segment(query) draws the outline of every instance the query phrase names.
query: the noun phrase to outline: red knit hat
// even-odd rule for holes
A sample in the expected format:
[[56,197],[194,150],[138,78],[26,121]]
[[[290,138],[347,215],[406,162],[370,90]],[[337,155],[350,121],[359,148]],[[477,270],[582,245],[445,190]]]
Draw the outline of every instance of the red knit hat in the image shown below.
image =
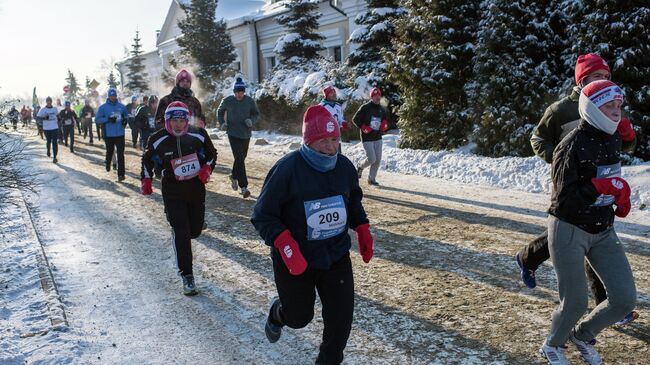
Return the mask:
[[336,93],[336,89],[335,88],[331,86],[327,86],[327,87],[323,89],[323,94],[324,98],[327,98],[329,94],[333,92]]
[[380,89],[376,87],[375,87],[371,89],[370,94],[370,98],[372,98],[376,95],[382,96],[382,93]]
[[607,63],[603,58],[598,55],[593,53],[590,53],[585,55],[579,55],[577,61],[575,69],[575,75],[576,85],[580,85],[582,80],[590,74],[598,70],[604,70],[610,73],[610,69]]
[[338,124],[334,118],[326,108],[320,105],[315,105],[309,107],[305,113],[303,119],[303,126],[302,130],[303,136],[303,141],[305,145],[309,145],[317,140],[329,137],[340,137],[340,133]]
[[190,85],[192,81],[192,77],[191,75],[187,70],[183,69],[176,74],[175,81],[176,85],[178,85],[180,81],[184,79],[190,82]]

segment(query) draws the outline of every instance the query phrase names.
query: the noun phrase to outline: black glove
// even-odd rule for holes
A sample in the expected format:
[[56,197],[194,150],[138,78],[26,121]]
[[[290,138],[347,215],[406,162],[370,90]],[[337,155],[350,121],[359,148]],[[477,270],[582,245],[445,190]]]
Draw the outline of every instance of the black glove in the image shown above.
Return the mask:
[[112,123],[116,123],[117,119],[115,116],[112,116],[108,118],[108,122]]

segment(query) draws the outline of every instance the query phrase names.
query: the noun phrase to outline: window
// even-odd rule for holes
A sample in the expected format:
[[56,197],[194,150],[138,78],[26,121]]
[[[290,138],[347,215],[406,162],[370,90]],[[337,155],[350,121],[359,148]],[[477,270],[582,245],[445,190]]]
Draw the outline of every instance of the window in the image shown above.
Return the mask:
[[335,47],[331,47],[329,50],[329,56],[333,58],[333,60],[337,62],[341,62],[343,58],[342,57],[342,48],[339,46]]
[[241,71],[241,62],[237,61],[235,62],[233,62],[233,66],[234,70],[239,71]]
[[265,57],[265,62],[267,71],[270,71],[276,64],[276,58],[275,56],[271,56],[269,57]]

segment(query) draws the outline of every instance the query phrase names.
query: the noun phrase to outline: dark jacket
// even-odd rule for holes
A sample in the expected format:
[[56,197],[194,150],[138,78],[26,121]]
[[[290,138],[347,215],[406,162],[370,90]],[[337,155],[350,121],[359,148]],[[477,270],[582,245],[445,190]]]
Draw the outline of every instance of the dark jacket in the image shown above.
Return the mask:
[[382,120],[387,119],[387,114],[385,109],[380,104],[376,104],[370,101],[361,106],[352,119],[354,124],[360,129],[365,125],[370,127],[373,129],[370,133],[366,134],[360,131],[360,137],[362,142],[368,142],[380,140],[382,139],[382,133],[380,130],[380,125]]
[[184,89],[177,86],[172,89],[170,94],[160,99],[155,115],[156,129],[164,128],[165,111],[170,103],[177,101],[182,102],[187,105],[193,117],[206,121],[202,109],[201,104],[198,99],[193,96],[193,92],[189,89]]
[[[59,112],[58,117],[59,121],[62,126],[74,126],[78,119],[76,114],[72,109],[68,110],[64,109]],[[66,124],[67,123],[65,122],[69,120],[72,122],[70,124]]]
[[138,129],[145,131],[154,131],[155,129],[154,111],[152,109],[149,105],[139,107],[135,116],[135,124]]
[[178,181],[175,176],[171,160],[196,153],[201,167],[207,163],[213,170],[216,163],[217,152],[207,132],[203,129],[189,125],[188,133],[180,137],[173,136],[164,128],[153,133],[148,140],[146,149],[142,157],[142,163],[141,178],[153,178],[154,160],[162,161],[162,193],[164,198],[176,198],[190,200],[199,192],[203,193],[205,188],[203,183],[196,176],[188,180]]
[[91,118],[95,116],[95,112],[93,108],[90,106],[84,106],[81,110],[80,115],[79,117],[83,119],[84,118],[88,118],[87,115],[90,115],[90,119]]
[[[347,228],[355,228],[359,225],[369,223],[361,202],[363,193],[359,185],[355,167],[349,159],[339,153],[336,166],[333,170],[322,173],[309,166],[298,150],[294,151],[279,160],[271,169],[266,178],[252,215],[251,221],[267,245],[271,246],[271,256],[277,262],[282,262],[279,253],[273,244],[278,235],[286,229],[290,230],[309,266],[316,269],[327,269],[350,251],[351,243]],[[335,215],[334,210],[322,208],[333,206],[332,202],[341,202],[347,212],[347,220],[329,235],[326,228],[322,232],[314,228],[313,224],[336,223],[341,214]],[[308,213],[312,224],[312,228],[307,227]]]
[[620,161],[621,139],[617,131],[613,135],[609,135],[592,126],[585,121],[581,121],[578,127],[568,134],[560,143],[555,150],[552,163],[552,173],[553,187],[551,203],[549,213],[561,220],[574,225],[583,230],[593,234],[601,232],[612,226],[614,221],[613,197],[600,195],[592,184],[591,179],[596,178],[620,176],[621,168]]
[[[564,137],[577,127],[581,119],[578,109],[580,91],[575,87],[570,95],[550,105],[545,111],[539,123],[532,134],[530,141],[534,153],[548,163],[552,162],[554,149]],[[623,142],[622,149],[625,152],[630,152],[634,150],[636,143],[636,136],[633,141]]]
[[260,113],[254,99],[247,95],[244,95],[243,99],[239,101],[232,94],[222,100],[217,111],[217,115],[219,124],[222,125],[227,122],[227,134],[230,136],[242,139],[247,139],[251,138],[251,127],[248,127],[245,123],[245,119],[251,119],[254,126]]

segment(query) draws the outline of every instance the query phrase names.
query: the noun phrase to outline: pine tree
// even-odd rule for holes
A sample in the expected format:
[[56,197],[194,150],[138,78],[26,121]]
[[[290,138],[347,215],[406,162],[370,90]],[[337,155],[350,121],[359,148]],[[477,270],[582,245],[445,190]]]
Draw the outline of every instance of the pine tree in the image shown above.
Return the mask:
[[[387,67],[386,63],[394,59],[394,53],[393,41],[395,37],[395,21],[406,14],[405,9],[400,6],[398,0],[366,0],[368,8],[366,11],[359,13],[355,19],[355,23],[360,26],[350,35],[349,42],[358,46],[347,58],[348,65],[354,68],[355,78],[361,77],[367,81],[369,85],[379,87],[389,100],[391,105],[399,105],[399,92],[396,85],[388,81]],[[357,88],[361,85],[356,84]]]
[[433,2],[429,0],[406,0],[403,4],[409,15],[397,20],[395,47],[395,61],[389,65],[390,81],[395,83],[402,92],[402,103],[399,113],[403,147],[431,149],[449,149],[465,144],[472,127],[468,110],[467,96],[464,89],[471,75],[471,61],[474,54],[473,45],[479,12],[477,1],[441,0]]
[[228,69],[236,58],[235,49],[226,27],[226,23],[222,20],[215,22],[214,18],[218,0],[192,0],[191,5],[180,3],[181,8],[187,13],[186,18],[178,23],[183,35],[178,39],[178,43],[185,55],[195,61],[197,65],[196,75],[202,86],[209,90],[214,92],[215,82],[224,75],[224,71]]
[[476,53],[473,60],[475,81],[469,89],[476,119],[479,123],[475,139],[478,153],[491,156],[527,156],[532,154],[529,138],[547,106],[562,94],[562,86],[567,77],[567,69],[561,63],[562,52],[569,46],[566,35],[561,33],[567,26],[567,19],[560,10],[558,2],[553,0],[540,1],[534,0],[488,0],[483,3],[482,15],[477,36]]
[[66,84],[69,88],[68,92],[64,94],[64,97],[68,100],[72,100],[78,97],[80,90],[79,84],[77,82],[76,78],[72,72],[68,68],[68,75],[65,80],[66,80]]
[[139,31],[136,30],[136,34],[133,40],[132,48],[130,52],[131,56],[127,64],[128,71],[126,75],[129,81],[124,86],[132,92],[143,93],[149,89],[147,81],[148,76],[145,71],[145,67],[142,63],[143,60],[142,55],[143,51],[141,49],[142,45],[140,43]]
[[574,15],[570,30],[573,41],[571,52],[566,58],[566,64],[574,65],[578,54],[597,53],[609,63],[612,80],[624,88],[625,96],[624,110],[635,127],[637,138],[637,145],[634,155],[646,161],[650,160],[650,26],[650,8],[647,1],[641,0],[619,1],[612,0],[582,1],[569,2],[567,13]]
[[285,5],[290,13],[276,17],[278,23],[288,28],[288,33],[282,36],[277,40],[274,52],[280,56],[282,62],[290,67],[295,66],[304,65],[309,61],[319,58],[318,52],[325,48],[319,43],[324,37],[317,33],[318,27],[318,20],[322,14],[316,11],[318,7],[318,3],[312,0],[290,0]]
[[119,82],[118,82],[112,70],[111,70],[109,75],[107,79],[107,81],[109,88],[117,88],[117,86],[121,83]]

